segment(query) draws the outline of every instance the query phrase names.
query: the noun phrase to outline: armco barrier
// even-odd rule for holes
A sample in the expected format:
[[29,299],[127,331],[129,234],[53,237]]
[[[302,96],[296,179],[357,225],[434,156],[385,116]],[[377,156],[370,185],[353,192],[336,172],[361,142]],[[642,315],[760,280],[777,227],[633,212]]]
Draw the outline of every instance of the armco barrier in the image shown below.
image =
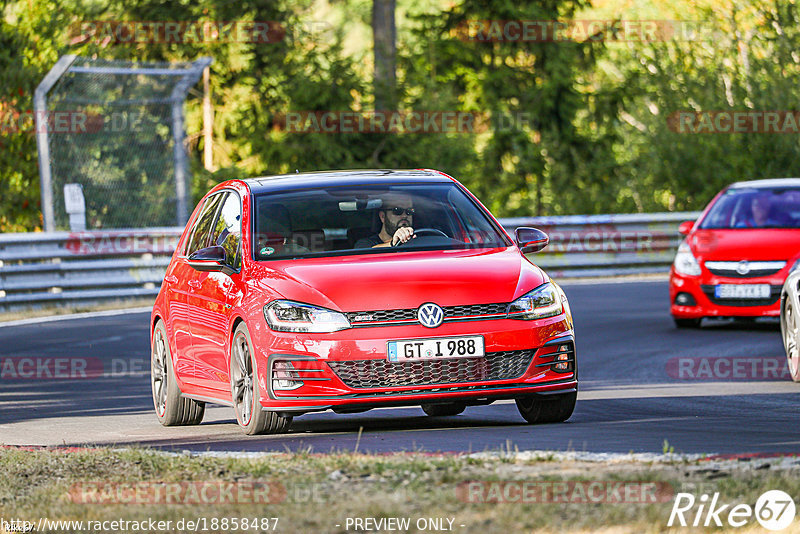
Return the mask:
[[550,244],[542,251],[529,257],[556,279],[578,277],[601,277],[634,274],[667,273],[682,238],[677,230],[680,222],[697,219],[701,212],[674,212],[672,213],[587,215],[501,219],[501,223],[512,236],[515,228],[522,226],[532,226],[547,232],[550,237]]
[[[182,229],[170,227],[143,229],[103,231],[8,234],[0,234],[0,311],[45,305],[96,302],[135,297],[155,297]],[[549,247],[530,257],[555,278],[607,276],[666,272],[680,241],[676,226],[684,220],[695,220],[699,212],[678,213],[518,218],[500,220],[511,235],[518,226],[533,226],[548,232],[551,239]]]
[[105,301],[135,297],[153,297],[157,294],[167,266],[181,233],[182,228],[150,228],[137,230],[121,230],[90,232],[66,232],[11,234],[0,234],[0,310],[9,310],[47,304],[73,304]]

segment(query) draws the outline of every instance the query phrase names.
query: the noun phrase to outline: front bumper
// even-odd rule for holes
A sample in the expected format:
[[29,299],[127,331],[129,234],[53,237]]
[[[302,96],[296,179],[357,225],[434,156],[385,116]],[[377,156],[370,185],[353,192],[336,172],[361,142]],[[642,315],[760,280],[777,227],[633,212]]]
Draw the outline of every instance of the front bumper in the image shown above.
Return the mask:
[[[573,331],[564,314],[556,317],[532,321],[501,319],[445,324],[433,330],[418,326],[397,326],[349,329],[337,333],[306,335],[271,332],[269,346],[263,346],[259,352],[258,377],[262,392],[267,392],[261,399],[263,409],[290,415],[322,410],[353,411],[383,406],[417,405],[427,403],[460,401],[469,404],[486,404],[495,400],[534,394],[549,394],[573,391],[577,388],[576,354]],[[483,335],[486,357],[425,360],[409,362],[388,362],[387,341],[461,336]],[[289,378],[289,382],[277,383],[276,377]]]
[[[764,277],[732,278],[714,275],[706,272],[705,267],[701,276],[686,276],[676,273],[673,268],[670,274],[670,311],[674,318],[689,319],[709,317],[776,317],[780,315],[780,295],[782,286],[787,274],[784,270],[773,275]],[[719,284],[769,284],[771,289],[770,297],[763,299],[719,299],[714,296],[714,287]],[[689,300],[689,305],[680,304]],[[690,300],[685,295],[691,296]]]

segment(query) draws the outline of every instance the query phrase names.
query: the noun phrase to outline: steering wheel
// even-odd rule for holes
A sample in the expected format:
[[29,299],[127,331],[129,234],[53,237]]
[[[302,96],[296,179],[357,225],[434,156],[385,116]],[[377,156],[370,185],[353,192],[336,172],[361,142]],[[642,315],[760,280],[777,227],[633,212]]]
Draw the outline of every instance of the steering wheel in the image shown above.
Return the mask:
[[449,238],[449,236],[441,230],[433,228],[422,228],[415,230],[414,235],[420,236],[421,235],[439,235],[443,237]]
[[[450,239],[448,235],[442,231],[438,229],[432,228],[421,228],[415,230],[413,236],[440,236],[445,238]],[[402,246],[412,241],[410,238],[407,242],[399,242],[396,247]]]

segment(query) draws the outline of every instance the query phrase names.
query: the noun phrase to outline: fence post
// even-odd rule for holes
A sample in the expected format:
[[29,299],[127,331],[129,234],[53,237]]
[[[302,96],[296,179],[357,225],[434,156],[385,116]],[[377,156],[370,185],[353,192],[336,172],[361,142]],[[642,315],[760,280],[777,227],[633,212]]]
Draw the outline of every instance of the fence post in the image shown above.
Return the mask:
[[46,95],[57,81],[76,59],[76,55],[66,55],[61,57],[36,88],[34,95],[34,115],[39,166],[41,179],[41,197],[44,232],[50,232],[55,231],[55,220],[54,213],[48,130],[49,125],[46,104]]

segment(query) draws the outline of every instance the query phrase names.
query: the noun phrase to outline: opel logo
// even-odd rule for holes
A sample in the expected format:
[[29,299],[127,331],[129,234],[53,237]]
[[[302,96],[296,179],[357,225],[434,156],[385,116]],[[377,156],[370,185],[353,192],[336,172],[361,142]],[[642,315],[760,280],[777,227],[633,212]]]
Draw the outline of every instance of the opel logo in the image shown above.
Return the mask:
[[749,273],[750,269],[749,262],[745,260],[741,260],[738,264],[736,268],[736,272],[740,275],[745,275]]
[[437,328],[443,321],[444,317],[444,313],[441,307],[434,303],[425,303],[419,307],[417,315],[419,322],[424,326],[430,328]]

